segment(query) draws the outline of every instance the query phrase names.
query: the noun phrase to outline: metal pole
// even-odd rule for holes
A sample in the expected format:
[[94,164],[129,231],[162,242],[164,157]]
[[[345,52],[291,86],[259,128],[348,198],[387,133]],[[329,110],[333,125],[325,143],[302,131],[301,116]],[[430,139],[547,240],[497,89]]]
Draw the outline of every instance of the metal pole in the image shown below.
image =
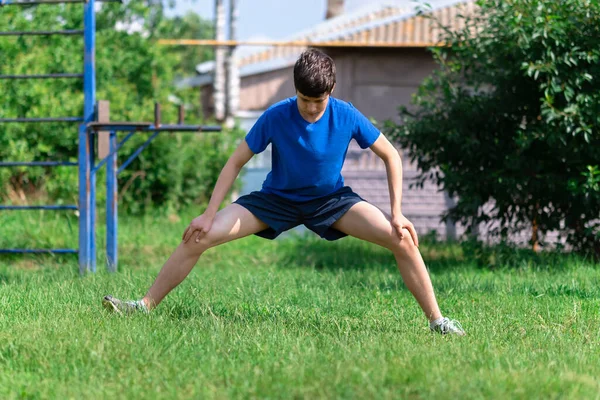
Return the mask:
[[185,114],[185,110],[183,105],[181,103],[178,107],[178,123],[179,125],[183,125],[184,124]]
[[[95,32],[96,28],[95,13],[95,0],[88,0],[84,5],[84,108],[83,112],[84,124],[82,129],[80,129],[80,203],[80,218],[85,221],[84,234],[84,239],[80,231],[80,269],[91,270],[95,270],[95,254],[92,253],[92,242],[95,236],[91,229],[91,217],[89,208],[95,203],[96,199],[90,195],[91,183],[91,166],[94,162],[93,153],[90,153],[90,137],[92,134],[85,129],[85,124],[94,121],[96,97],[95,60]],[[82,147],[82,134],[85,136]],[[84,178],[81,173],[83,169]]]
[[56,73],[54,74],[36,74],[14,75],[0,75],[0,79],[5,80],[13,80],[34,79],[50,79],[73,78],[82,78],[84,74],[74,73]]
[[7,167],[30,166],[45,167],[62,166],[77,166],[78,164],[77,162],[63,161],[34,161],[32,162],[0,162],[0,167]]
[[0,118],[0,123],[36,123],[57,122],[81,122],[84,120],[80,117],[56,117],[52,118]]
[[117,165],[117,136],[115,131],[111,131],[109,135],[109,159],[107,163],[106,182],[106,244],[107,270],[110,272],[116,272],[117,268],[118,254],[117,237],[118,239],[118,212],[117,208],[118,204]]
[[90,172],[87,152],[89,148],[88,141],[89,137],[85,124],[81,124],[79,128],[79,150],[78,154],[79,166],[79,247],[79,266],[81,275],[85,273],[89,270],[89,206],[90,198],[89,194],[90,186]]
[[157,137],[160,132],[161,131],[156,131],[152,135],[126,160],[117,171],[117,174],[120,174],[122,170],[124,170],[142,151],[149,146],[152,141],[153,140]]
[[19,254],[76,254],[78,250],[72,249],[0,249],[0,253]]
[[59,31],[16,31],[0,32],[0,36],[35,36],[39,35],[43,36],[58,35],[63,35],[67,36],[72,35],[78,35],[83,34],[83,30],[63,30]]
[[161,107],[159,103],[155,103],[154,112],[154,127],[156,128],[160,128],[161,124]]
[[[0,7],[12,5],[17,6],[25,6],[45,4],[51,4],[72,3],[86,3],[90,0],[26,0],[22,1],[8,0],[0,0]],[[122,2],[122,0],[95,0],[101,2]]]
[[0,205],[0,210],[56,210],[77,210],[78,207],[74,205],[45,205],[23,206],[8,206]]
[[89,245],[89,268],[90,272],[96,272],[96,194],[96,170],[94,169],[95,159],[95,135],[89,133],[88,137],[89,153],[90,188],[89,213],[89,238],[90,236]]
[[84,92],[84,122],[88,123],[93,121],[94,117],[96,98],[95,56],[95,17],[94,6],[95,0],[88,0],[84,6]]

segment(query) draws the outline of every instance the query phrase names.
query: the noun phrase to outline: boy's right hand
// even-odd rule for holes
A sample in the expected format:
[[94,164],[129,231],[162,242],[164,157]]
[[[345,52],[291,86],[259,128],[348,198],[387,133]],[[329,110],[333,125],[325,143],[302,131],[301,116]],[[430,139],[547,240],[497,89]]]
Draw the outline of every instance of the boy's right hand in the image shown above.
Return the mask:
[[193,219],[189,225],[183,233],[182,240],[186,243],[192,238],[194,237],[197,244],[200,240],[200,238],[210,231],[214,218],[209,215],[205,213]]

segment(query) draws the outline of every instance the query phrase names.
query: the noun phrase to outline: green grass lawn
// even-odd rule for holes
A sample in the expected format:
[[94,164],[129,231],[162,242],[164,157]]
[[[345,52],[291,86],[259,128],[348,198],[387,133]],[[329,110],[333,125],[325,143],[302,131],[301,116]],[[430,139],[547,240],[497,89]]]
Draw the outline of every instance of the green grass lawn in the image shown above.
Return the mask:
[[[396,271],[392,256],[382,249],[348,238],[332,243],[309,238],[288,238],[272,242],[251,237],[210,250],[185,282],[152,314],[127,318],[105,313],[99,304],[104,293],[126,298],[141,297],[173,247],[192,213],[178,221],[174,218],[121,218],[120,271],[113,275],[105,273],[101,261],[97,273],[80,278],[75,257],[30,256],[0,256],[0,399],[9,398],[218,398],[437,398],[600,398],[600,267],[573,257],[515,257],[493,269],[482,268],[457,245],[430,242],[421,245],[444,314],[459,320],[468,333],[466,337],[443,337],[429,333],[426,320]],[[45,246],[67,247],[76,245],[76,219],[71,218],[72,230],[64,216],[50,217],[43,213],[27,217],[3,213],[0,217],[0,247]]]

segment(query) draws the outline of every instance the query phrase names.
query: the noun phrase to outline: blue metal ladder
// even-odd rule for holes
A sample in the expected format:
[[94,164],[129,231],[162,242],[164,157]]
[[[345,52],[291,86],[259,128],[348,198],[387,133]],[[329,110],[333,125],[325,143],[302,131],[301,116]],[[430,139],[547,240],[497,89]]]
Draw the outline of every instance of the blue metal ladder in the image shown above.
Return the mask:
[[[0,210],[27,210],[36,209],[59,210],[79,210],[79,249],[0,249],[0,253],[75,253],[79,255],[79,268],[81,273],[96,271],[95,223],[96,215],[96,178],[98,170],[106,165],[107,169],[106,182],[107,191],[106,210],[107,239],[106,243],[107,267],[109,271],[116,271],[117,263],[117,176],[125,168],[162,132],[220,132],[222,127],[218,126],[184,125],[183,120],[183,107],[180,106],[178,123],[173,125],[163,125],[160,120],[160,105],[155,105],[155,123],[131,122],[100,122],[96,120],[95,38],[95,18],[94,7],[95,1],[109,2],[118,0],[40,0],[26,1],[0,0],[0,7],[8,5],[23,5],[67,3],[84,3],[84,30],[19,32],[0,32],[0,36],[49,35],[84,35],[84,74],[67,73],[61,74],[19,75],[0,75],[0,79],[46,79],[83,78],[84,104],[82,117],[20,118],[0,118],[0,123],[22,123],[79,122],[78,135],[78,162],[55,161],[7,162],[0,162],[0,167],[32,166],[43,167],[78,166],[79,180],[79,190],[78,205],[14,206],[0,206]],[[117,165],[117,152],[134,133],[153,133],[119,168]],[[109,154],[96,164],[95,147],[99,131],[109,131]],[[117,132],[128,132],[127,136],[117,143]]]
[[[0,79],[5,80],[28,79],[83,79],[84,100],[83,117],[32,117],[0,118],[0,123],[43,123],[72,122],[79,123],[83,126],[94,119],[95,91],[95,65],[94,61],[95,45],[95,23],[94,0],[36,0],[28,1],[0,0],[0,9],[5,6],[24,6],[66,3],[83,3],[84,11],[84,29],[79,30],[37,31],[24,31],[0,32],[0,37],[45,36],[58,35],[67,36],[84,35],[84,73],[61,73],[14,75],[0,75]],[[88,219],[89,199],[82,191],[89,188],[89,175],[85,176],[86,167],[90,162],[89,145],[86,149],[80,142],[79,149],[78,162],[60,161],[16,161],[0,162],[0,167],[47,167],[78,166],[80,174],[79,179],[79,205],[44,205],[24,206],[0,205],[0,210],[79,210],[80,215],[79,230],[79,249],[25,249],[21,248],[7,249],[0,249],[0,253],[67,253],[80,254],[80,271],[88,269],[87,265],[89,242],[86,238],[89,223]]]

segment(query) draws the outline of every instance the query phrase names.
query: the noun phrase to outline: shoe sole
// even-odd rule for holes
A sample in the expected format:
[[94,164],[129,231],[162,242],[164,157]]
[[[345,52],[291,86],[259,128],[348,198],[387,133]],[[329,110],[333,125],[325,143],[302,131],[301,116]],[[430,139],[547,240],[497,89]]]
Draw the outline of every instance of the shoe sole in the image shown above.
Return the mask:
[[449,332],[443,333],[437,330],[431,330],[431,332],[439,334],[442,336],[465,336],[467,335],[466,332],[459,332],[455,331],[453,332]]

